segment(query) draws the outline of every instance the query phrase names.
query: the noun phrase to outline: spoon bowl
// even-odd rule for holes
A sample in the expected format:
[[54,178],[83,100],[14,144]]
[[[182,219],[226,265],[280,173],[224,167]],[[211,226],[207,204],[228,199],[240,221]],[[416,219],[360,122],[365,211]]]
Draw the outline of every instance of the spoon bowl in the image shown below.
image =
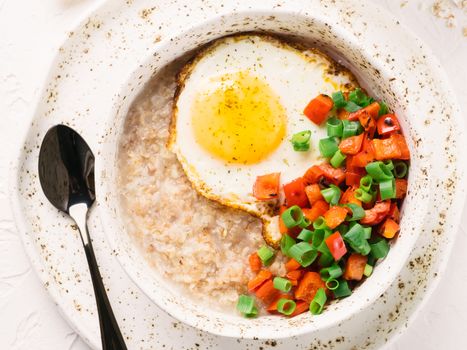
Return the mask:
[[48,130],[43,140],[39,154],[39,177],[42,189],[45,195],[55,208],[68,214],[76,223],[79,229],[81,239],[86,255],[96,299],[101,334],[102,350],[123,350],[127,349],[107,296],[92,245],[87,226],[88,211],[95,201],[94,168],[95,158],[90,148],[83,138],[74,130],[64,125],[57,125]]
[[39,176],[42,189],[49,200],[57,209],[69,213],[69,209],[73,204],[84,203],[89,207],[95,202],[94,175],[94,156],[90,148],[81,136],[72,129],[64,125],[57,125],[49,130],[45,136],[42,143],[39,155]]

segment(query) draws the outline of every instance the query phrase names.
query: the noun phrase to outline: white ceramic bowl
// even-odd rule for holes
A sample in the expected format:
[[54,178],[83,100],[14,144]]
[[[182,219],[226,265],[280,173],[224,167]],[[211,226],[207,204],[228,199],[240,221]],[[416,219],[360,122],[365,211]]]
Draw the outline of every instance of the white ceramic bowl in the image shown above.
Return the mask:
[[[348,12],[344,3],[324,11],[322,5],[311,2],[303,10],[291,1],[279,7],[254,11],[241,6],[234,12],[219,13],[217,17],[203,18],[201,8],[197,21],[193,21],[193,26],[181,28],[170,37],[165,37],[157,46],[155,51],[142,60],[135,62],[135,68],[115,96],[115,105],[108,117],[109,121],[96,165],[97,198],[101,198],[100,211],[109,241],[123,267],[140,288],[160,307],[183,322],[206,331],[230,337],[257,338],[282,338],[310,332],[315,332],[344,321],[370,304],[383,293],[395,279],[403,266],[419,234],[422,230],[430,201],[431,191],[437,180],[442,174],[432,153],[439,135],[446,136],[456,121],[446,113],[443,121],[429,113],[433,105],[446,110],[456,107],[451,97],[423,76],[425,71],[434,67],[435,63],[420,55],[415,39],[406,36],[405,30],[395,23],[391,29],[391,35],[387,35],[388,28],[379,24],[379,19],[386,15],[370,6],[368,17],[358,19]],[[403,206],[400,236],[393,245],[389,255],[376,268],[372,276],[349,297],[329,305],[321,316],[313,316],[307,313],[291,319],[274,316],[266,316],[255,319],[246,319],[236,315],[221,313],[199,305],[170,288],[149,266],[129,237],[121,219],[116,188],[116,153],[124,122],[129,106],[148,80],[165,65],[180,56],[214,39],[230,34],[244,31],[260,31],[290,36],[319,47],[333,56],[343,59],[346,64],[372,94],[386,101],[398,114],[412,153],[408,195]]]

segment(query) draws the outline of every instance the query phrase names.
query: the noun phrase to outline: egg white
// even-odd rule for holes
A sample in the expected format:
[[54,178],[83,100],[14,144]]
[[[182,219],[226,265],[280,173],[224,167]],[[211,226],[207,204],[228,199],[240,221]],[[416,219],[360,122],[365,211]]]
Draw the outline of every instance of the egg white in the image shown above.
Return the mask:
[[[245,210],[261,218],[264,224],[264,230],[270,231],[269,235],[278,238],[277,217],[273,217],[273,209],[271,203],[258,202],[253,196],[252,188],[257,176],[275,172],[281,172],[281,184],[287,183],[303,175],[306,170],[314,164],[321,161],[318,148],[319,139],[327,136],[325,126],[318,127],[303,115],[303,109],[311,99],[319,94],[330,94],[337,90],[349,90],[356,86],[354,77],[347,70],[335,69],[336,65],[325,55],[314,49],[301,50],[275,38],[259,35],[240,35],[220,39],[198,54],[193,61],[186,66],[179,77],[179,90],[176,98],[168,147],[176,154],[193,186],[201,194],[225,205]],[[247,71],[266,82],[279,98],[287,117],[286,136],[274,152],[258,163],[245,165],[239,164],[230,164],[214,156],[201,147],[196,141],[193,132],[191,108],[198,91],[209,89],[212,78],[241,71]],[[290,140],[293,134],[304,130],[311,130],[311,146],[308,152],[294,152]]]

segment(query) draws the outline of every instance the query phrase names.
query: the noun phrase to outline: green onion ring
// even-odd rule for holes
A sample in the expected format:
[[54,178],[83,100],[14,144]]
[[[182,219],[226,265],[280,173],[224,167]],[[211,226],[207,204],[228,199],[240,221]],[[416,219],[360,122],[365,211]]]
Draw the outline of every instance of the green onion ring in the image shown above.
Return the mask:
[[321,313],[327,300],[326,294],[324,288],[319,288],[310,304],[309,311],[314,315],[322,314]]

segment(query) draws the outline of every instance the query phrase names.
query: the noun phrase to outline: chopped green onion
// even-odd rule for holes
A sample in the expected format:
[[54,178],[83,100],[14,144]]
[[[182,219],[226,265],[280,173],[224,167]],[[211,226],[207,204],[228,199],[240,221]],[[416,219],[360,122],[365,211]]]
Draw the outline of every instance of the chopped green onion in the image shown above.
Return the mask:
[[345,106],[347,102],[345,99],[343,94],[342,91],[339,91],[332,94],[332,98],[334,103],[334,105],[336,108],[340,108],[345,107]]
[[381,116],[387,114],[389,111],[389,109],[385,102],[381,101],[379,102],[380,108],[378,115],[379,116]]
[[324,239],[326,231],[324,230],[326,229],[316,229],[313,236],[312,246],[316,248],[316,249],[320,246]]
[[393,175],[391,171],[382,161],[374,161],[376,162],[369,163],[365,168],[369,175],[377,182],[388,180],[393,178]]
[[385,239],[381,238],[376,242],[372,244],[370,244],[371,250],[371,255],[377,259],[381,259],[386,257],[390,249],[388,242]]
[[396,163],[395,161],[393,172],[396,178],[403,178],[407,175],[408,169],[408,167],[406,163],[402,161],[397,161]]
[[371,237],[372,231],[372,227],[363,227],[364,234],[364,238],[366,239],[370,239]]
[[339,148],[338,147],[339,141],[334,137],[330,137],[326,138],[320,139],[319,144],[319,150],[322,156],[326,158],[328,158],[332,157]]
[[379,186],[381,198],[383,200],[394,198],[396,198],[396,193],[395,180],[394,178],[392,179],[379,182]]
[[329,188],[325,189],[324,189],[320,191],[326,202],[330,204],[331,205],[335,205],[338,203],[341,196],[341,192],[339,188],[335,185],[331,184]]
[[289,292],[291,290],[292,286],[291,282],[288,279],[280,277],[275,277],[273,280],[273,285],[275,289],[285,292]]
[[367,192],[360,188],[359,188],[355,191],[354,196],[357,200],[363,201],[361,202],[365,203],[368,203],[372,201],[373,200],[373,196]]
[[282,253],[286,256],[289,256],[288,253],[289,250],[291,246],[292,246],[297,243],[296,242],[294,239],[287,234],[284,234],[281,239],[281,249]]
[[312,240],[313,236],[313,231],[311,231],[307,229],[304,228],[297,237],[297,239],[304,241],[309,242]]
[[341,166],[346,158],[348,157],[342,153],[340,149],[335,152],[330,161],[331,165],[335,168],[337,168]]
[[359,247],[359,254],[366,256],[370,253],[371,249],[369,244],[367,240],[365,240],[362,246]]
[[362,107],[365,107],[369,105],[373,100],[373,99],[365,94],[360,88],[356,88],[356,89],[350,92],[349,95],[349,101],[353,102],[358,105]]
[[311,221],[307,218],[304,216],[303,220],[300,222],[299,222],[298,226],[301,228],[305,228],[310,226],[311,225]]
[[329,119],[328,120],[326,124],[328,137],[341,137],[342,135],[342,122],[339,118],[334,117]]
[[317,251],[310,243],[306,242],[301,242],[296,244],[289,249],[289,256],[296,260],[301,266],[306,267],[312,264],[318,255]]
[[358,134],[361,133],[361,125],[359,121],[353,121],[343,120],[342,123],[343,123],[343,127],[342,138],[344,139]]
[[366,264],[364,270],[364,276],[368,277],[372,274],[373,270],[373,266],[372,266],[368,264]]
[[267,266],[271,264],[274,257],[274,252],[272,249],[265,245],[263,245],[257,252],[258,255],[263,264],[263,265]]
[[343,272],[342,268],[336,263],[334,263],[330,266],[322,269],[320,271],[321,278],[324,280],[335,279],[341,276],[342,276]]
[[350,219],[347,219],[347,221],[357,221],[361,219],[365,216],[365,212],[363,208],[360,206],[354,203],[348,203],[343,206],[345,206],[350,208],[352,212],[352,215]]
[[311,131],[309,130],[304,130],[306,131],[299,132],[294,134],[291,139],[291,142],[293,146],[294,151],[308,151],[310,147],[310,143]]
[[352,292],[348,285],[347,281],[342,279],[340,279],[339,282],[339,284],[337,288],[333,290],[333,293],[336,298],[341,298],[346,297],[352,294]]
[[356,225],[360,223],[356,222],[349,222],[348,227],[349,225],[349,229],[350,229]]
[[[369,193],[372,197],[373,200],[375,200],[377,195],[377,189],[374,187],[372,187],[372,188]],[[376,183],[374,186],[377,186]]]
[[387,169],[391,171],[394,169],[394,165],[392,161],[393,160],[387,160],[383,162]]
[[349,228],[349,226],[343,223],[344,224],[340,224],[336,229],[336,231],[338,231],[341,235],[341,236],[348,232]]
[[367,264],[371,266],[374,266],[376,264],[376,260],[378,260],[371,254],[370,253],[367,257]]
[[[317,231],[324,231],[324,235],[319,245],[317,244],[317,248],[318,252],[320,252],[324,254],[331,254],[331,253],[325,241],[332,233],[333,232],[329,229],[326,229],[322,230],[315,230],[315,236]],[[321,237],[318,237],[317,243],[319,243],[319,238]]]
[[350,247],[356,252],[362,255],[368,255],[370,251],[370,246],[368,242],[365,238],[365,233],[362,225],[357,223],[351,227],[347,233],[343,236],[345,241],[349,243]]
[[325,220],[323,216],[319,216],[313,223],[313,228],[316,230],[323,230],[328,228],[326,224]]
[[368,192],[370,191],[373,181],[372,177],[370,175],[366,175],[360,179],[360,187],[363,191]]
[[314,315],[322,314],[321,313],[327,300],[326,294],[324,288],[319,288],[310,304],[310,308],[309,306],[310,312]]
[[284,223],[287,228],[291,228],[297,226],[304,228],[309,226],[311,224],[307,218],[304,215],[300,207],[296,205],[294,205],[286,210],[282,213],[281,217]]
[[252,312],[248,313],[249,314],[245,314],[243,315],[247,318],[253,318],[257,316],[258,314],[258,310],[256,306],[254,308],[253,306]]
[[277,311],[284,315],[288,316],[292,314],[295,310],[296,306],[296,303],[292,300],[282,298],[280,299],[279,300],[277,306]]
[[345,108],[345,110],[351,113],[355,112],[363,108],[351,101],[347,101],[347,102],[344,108]]
[[248,315],[254,313],[255,306],[255,302],[253,297],[246,295],[240,295],[237,304],[237,310],[241,313],[245,315]]
[[328,279],[325,283],[326,287],[331,291],[337,289],[339,286],[339,281],[336,279]]
[[334,261],[334,257],[329,253],[327,253],[321,252],[320,256],[318,260],[318,264],[323,267],[326,267],[331,265]]

